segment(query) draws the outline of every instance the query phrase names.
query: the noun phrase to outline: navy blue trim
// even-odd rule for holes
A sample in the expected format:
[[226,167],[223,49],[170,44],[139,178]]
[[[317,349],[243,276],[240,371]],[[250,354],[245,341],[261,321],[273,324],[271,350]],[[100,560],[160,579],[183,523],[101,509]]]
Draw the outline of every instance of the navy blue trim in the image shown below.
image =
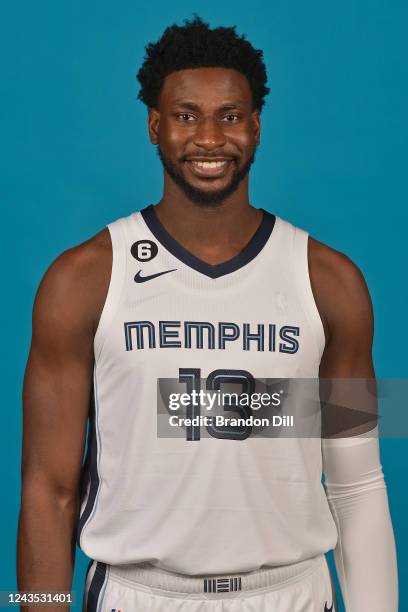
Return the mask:
[[94,506],[99,485],[99,477],[97,467],[97,457],[98,453],[95,421],[96,417],[95,402],[95,393],[94,384],[92,383],[90,407],[89,412],[89,422],[87,446],[87,450],[86,457],[81,470],[80,483],[80,500],[81,504],[86,492],[87,486],[90,479],[90,486],[88,499],[82,514],[78,519],[77,523],[76,538],[78,546],[80,547],[80,537],[85,524],[89,517],[92,511]]
[[97,562],[95,572],[90,585],[87,597],[86,612],[97,612],[98,601],[105,579],[107,567],[105,563]]
[[252,238],[242,251],[228,261],[213,265],[203,261],[191,253],[173,238],[164,227],[159,220],[154,210],[154,206],[150,205],[140,211],[145,222],[156,239],[174,256],[188,266],[212,278],[217,278],[235,271],[247,264],[257,256],[265,245],[271,234],[275,224],[276,216],[262,209],[263,217],[259,226]]

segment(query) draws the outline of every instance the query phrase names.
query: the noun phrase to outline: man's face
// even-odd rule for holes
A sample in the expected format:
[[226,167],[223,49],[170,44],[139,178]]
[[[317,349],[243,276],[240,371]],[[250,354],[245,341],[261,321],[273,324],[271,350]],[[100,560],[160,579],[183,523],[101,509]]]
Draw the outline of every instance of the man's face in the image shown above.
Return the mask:
[[158,146],[159,155],[168,174],[192,201],[204,205],[217,205],[236,190],[241,182],[247,175],[254,158],[256,147],[259,143],[259,111],[252,108],[252,95],[248,81],[244,75],[233,69],[217,68],[180,69],[165,78],[157,109],[151,109],[149,113],[149,129],[151,141]]

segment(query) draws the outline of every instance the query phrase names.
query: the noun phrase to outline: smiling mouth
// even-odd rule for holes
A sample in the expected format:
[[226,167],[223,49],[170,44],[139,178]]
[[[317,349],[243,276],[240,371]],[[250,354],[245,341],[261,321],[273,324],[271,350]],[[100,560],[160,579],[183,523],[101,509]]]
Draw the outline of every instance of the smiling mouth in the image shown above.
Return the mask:
[[187,159],[186,162],[187,165],[194,175],[201,177],[210,178],[219,178],[224,176],[227,172],[229,168],[233,161],[232,159],[204,160]]

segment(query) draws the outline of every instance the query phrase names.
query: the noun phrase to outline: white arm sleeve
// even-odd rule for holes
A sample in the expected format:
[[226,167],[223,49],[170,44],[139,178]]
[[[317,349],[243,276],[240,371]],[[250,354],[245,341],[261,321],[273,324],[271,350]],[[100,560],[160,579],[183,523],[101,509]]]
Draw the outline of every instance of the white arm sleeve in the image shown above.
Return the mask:
[[380,459],[378,432],[378,428],[368,434],[351,438],[322,439],[323,470],[325,477],[325,488],[330,508],[337,527],[339,540],[334,551],[334,559],[344,601],[346,612],[398,612],[398,583],[396,551],[393,530],[388,503],[386,486]]

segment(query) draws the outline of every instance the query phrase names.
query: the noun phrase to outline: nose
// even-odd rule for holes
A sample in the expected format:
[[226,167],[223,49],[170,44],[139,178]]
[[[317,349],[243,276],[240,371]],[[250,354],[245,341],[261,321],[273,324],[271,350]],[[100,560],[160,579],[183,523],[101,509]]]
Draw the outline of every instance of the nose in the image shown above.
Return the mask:
[[194,136],[194,144],[198,147],[208,150],[210,150],[221,147],[226,143],[225,135],[217,119],[213,117],[202,117],[198,123]]

